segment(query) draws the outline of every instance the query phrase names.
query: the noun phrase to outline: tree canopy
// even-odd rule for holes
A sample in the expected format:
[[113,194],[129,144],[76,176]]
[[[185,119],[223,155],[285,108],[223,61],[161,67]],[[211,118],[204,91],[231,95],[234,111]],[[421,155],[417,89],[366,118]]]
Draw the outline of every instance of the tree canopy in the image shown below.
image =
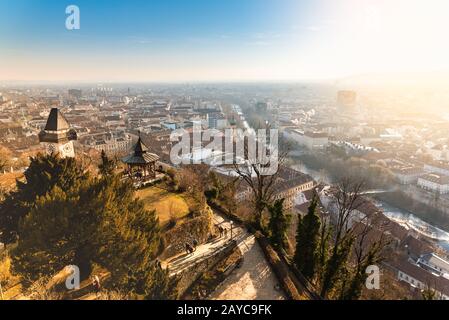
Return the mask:
[[296,248],[294,260],[298,268],[307,279],[313,279],[317,268],[321,224],[319,216],[316,214],[317,200],[318,199],[314,198],[313,199],[304,218],[299,217],[296,239]]
[[[77,166],[73,159],[62,159],[52,155],[44,156],[40,155],[32,159],[30,167],[25,173],[26,181],[18,184],[18,190],[2,204],[2,218],[0,226],[4,231],[18,233],[18,245],[15,251],[14,264],[15,269],[30,279],[37,279],[44,275],[54,274],[67,265],[77,265],[80,269],[82,278],[88,277],[93,263],[110,270],[113,286],[121,290],[125,289],[150,298],[161,294],[160,286],[167,283],[166,274],[155,267],[155,260],[161,245],[158,219],[155,212],[146,210],[142,202],[135,197],[132,185],[111,172],[98,178],[90,176]],[[129,289],[129,280],[137,278],[143,285],[138,288]],[[13,208],[17,211],[5,211],[4,208]]]

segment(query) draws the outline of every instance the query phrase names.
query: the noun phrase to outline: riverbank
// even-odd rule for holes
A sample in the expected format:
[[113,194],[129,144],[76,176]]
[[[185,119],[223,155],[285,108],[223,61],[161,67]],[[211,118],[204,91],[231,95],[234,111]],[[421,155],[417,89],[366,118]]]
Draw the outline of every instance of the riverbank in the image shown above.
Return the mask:
[[423,237],[447,251],[449,252],[449,233],[422,220],[415,215],[411,212],[392,206],[384,201],[373,200],[376,206],[383,211],[384,215],[394,222],[399,224],[407,229],[412,230],[421,237]]
[[394,192],[375,194],[371,196],[379,201],[386,203],[392,206],[406,211],[412,214],[427,223],[431,225],[439,228],[449,233],[449,216],[443,212],[436,209],[428,205],[419,202],[408,196],[401,191],[394,191]]
[[[429,206],[416,201],[400,191],[394,191],[383,193],[371,193],[370,196],[389,219],[413,229],[422,235],[430,239],[438,245],[449,251],[449,216]],[[328,184],[334,183],[331,177],[327,174],[325,170],[315,170],[308,167],[303,163],[291,165],[292,168],[310,175],[317,181]]]
[[[369,194],[371,197],[378,201],[380,201],[393,207],[406,211],[431,225],[439,228],[449,233],[449,215],[433,207],[417,201],[400,190],[395,191]],[[298,170],[313,177],[315,181],[331,184],[335,183],[325,169],[318,170],[309,167],[302,162],[301,163],[292,165],[293,169]]]

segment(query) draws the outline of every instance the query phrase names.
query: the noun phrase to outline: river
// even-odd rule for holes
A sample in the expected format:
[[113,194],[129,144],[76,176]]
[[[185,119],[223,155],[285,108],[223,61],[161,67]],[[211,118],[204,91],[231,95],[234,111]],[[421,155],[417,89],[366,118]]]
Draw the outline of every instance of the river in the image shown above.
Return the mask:
[[422,220],[416,216],[411,212],[398,208],[392,206],[387,203],[379,201],[376,201],[376,205],[382,210],[385,216],[407,228],[412,229],[421,234],[431,239],[447,251],[449,251],[449,233],[434,226]]
[[[412,229],[421,234],[433,240],[435,243],[449,252],[449,233],[434,226],[422,220],[411,212],[406,210],[394,207],[383,201],[375,200],[374,202],[378,208],[382,210],[385,216],[407,228]],[[317,181],[328,184],[333,184],[332,179],[328,176],[324,170],[317,171],[306,167],[303,163],[291,165],[292,168],[307,174],[313,177]],[[251,128],[245,120],[245,129]]]
[[[406,228],[411,229],[433,240],[438,245],[448,251],[449,251],[449,233],[434,226],[422,220],[411,212],[390,205],[386,202],[375,200],[374,202],[378,208],[382,209],[385,216],[394,221],[400,224]],[[303,163],[298,165],[293,165],[292,168],[298,170],[311,176],[317,181],[329,184],[333,183],[330,178],[324,171],[318,171],[307,168]]]

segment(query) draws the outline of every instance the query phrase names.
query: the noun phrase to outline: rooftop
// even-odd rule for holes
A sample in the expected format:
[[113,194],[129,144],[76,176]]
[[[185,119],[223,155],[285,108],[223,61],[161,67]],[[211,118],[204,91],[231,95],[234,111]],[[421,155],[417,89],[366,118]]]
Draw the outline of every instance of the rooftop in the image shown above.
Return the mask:
[[69,124],[58,108],[52,108],[49,115],[45,128],[46,131],[55,131],[66,130],[70,129],[70,125]]
[[449,296],[449,280],[441,276],[437,276],[427,271],[415,264],[405,260],[401,258],[401,260],[394,262],[394,267],[400,271],[417,280],[435,290],[442,293],[447,296]]
[[449,176],[448,176],[432,173],[428,174],[426,174],[421,177],[421,179],[435,183],[441,185],[445,185],[449,184]]
[[143,142],[141,138],[139,136],[139,138],[133,149],[135,150],[131,153],[131,154],[124,158],[123,157],[123,162],[127,164],[133,165],[146,164],[153,162],[155,162],[159,160],[159,156],[155,154],[151,153],[148,152],[148,148]]

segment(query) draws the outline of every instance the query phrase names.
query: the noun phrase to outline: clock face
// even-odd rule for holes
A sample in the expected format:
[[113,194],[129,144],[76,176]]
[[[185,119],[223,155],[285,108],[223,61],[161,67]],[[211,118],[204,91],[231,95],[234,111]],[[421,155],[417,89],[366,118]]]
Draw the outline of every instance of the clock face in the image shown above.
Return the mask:
[[72,147],[71,144],[66,144],[64,147],[64,152],[69,153],[72,151]]

